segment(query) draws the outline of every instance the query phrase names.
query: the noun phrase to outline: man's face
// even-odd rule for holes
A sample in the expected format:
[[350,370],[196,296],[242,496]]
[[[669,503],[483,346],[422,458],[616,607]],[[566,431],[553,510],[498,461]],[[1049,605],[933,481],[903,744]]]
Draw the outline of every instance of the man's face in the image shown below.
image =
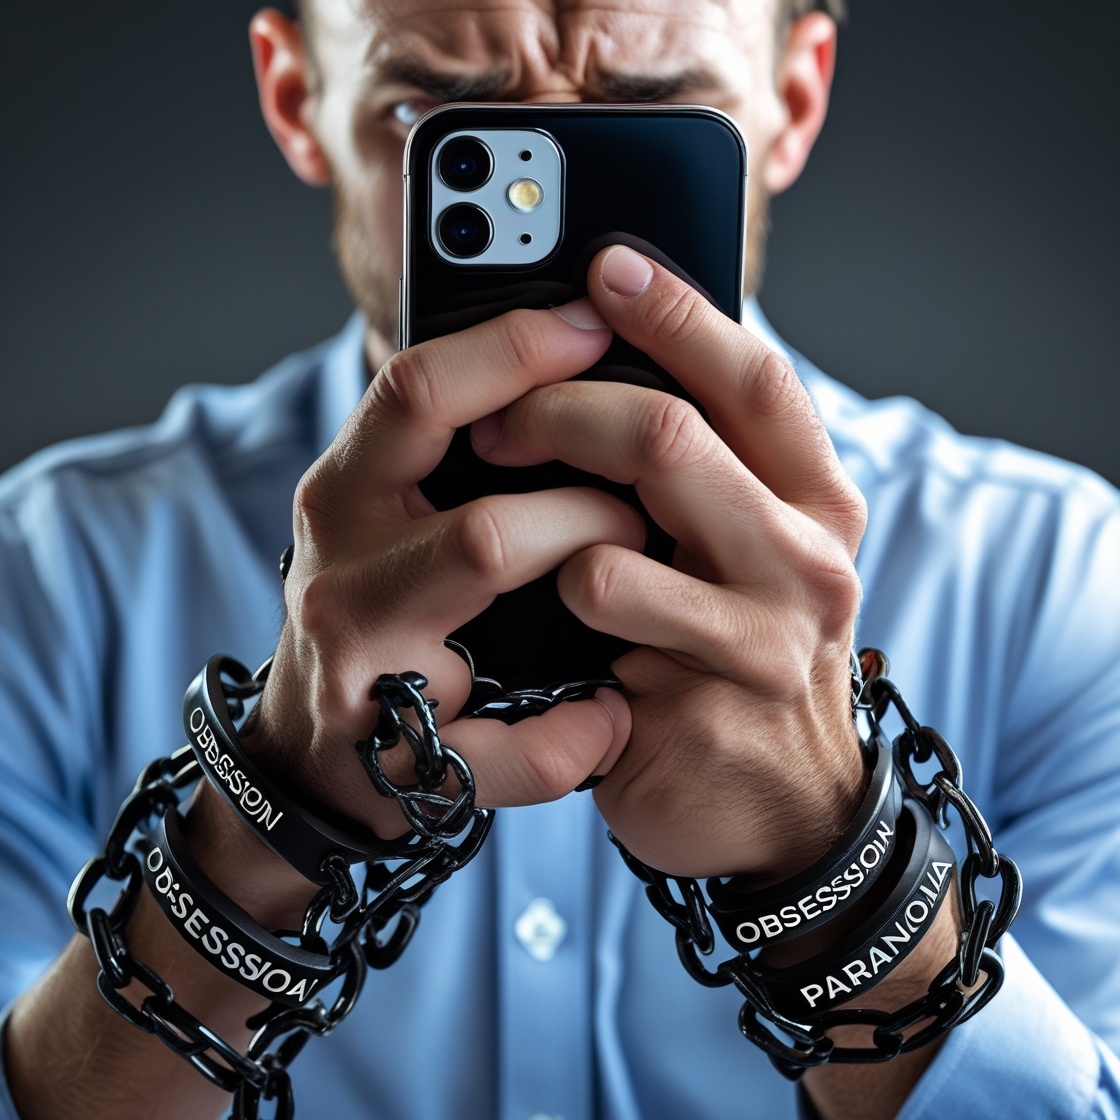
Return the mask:
[[[359,308],[385,341],[395,338],[398,279],[401,267],[402,155],[410,125],[427,109],[451,100],[566,102],[649,101],[708,104],[729,113],[744,131],[753,168],[757,168],[785,119],[785,109],[775,89],[775,0],[408,0],[315,0],[309,37],[317,74],[310,123],[330,163],[336,202],[335,240],[342,271]],[[758,276],[765,236],[766,197],[758,174],[750,175],[747,287],[751,291]]]

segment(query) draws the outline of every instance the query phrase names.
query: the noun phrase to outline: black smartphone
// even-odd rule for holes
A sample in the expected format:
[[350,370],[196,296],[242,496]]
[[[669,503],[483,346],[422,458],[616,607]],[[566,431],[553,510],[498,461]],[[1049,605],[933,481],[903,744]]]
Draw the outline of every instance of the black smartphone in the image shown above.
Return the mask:
[[[508,105],[454,104],[431,111],[412,129],[405,152],[405,245],[400,297],[400,344],[402,348],[463,328],[515,308],[556,306],[585,294],[586,268],[599,249],[621,241],[668,266],[735,321],[740,320],[746,212],[747,151],[740,132],[726,115],[706,107],[666,105]],[[619,639],[589,629],[562,605],[553,573],[498,599],[452,637],[470,650],[478,675],[497,679],[506,689],[522,689],[609,676],[611,662],[629,647]],[[452,508],[485,494],[527,492],[574,485],[597,485],[642,509],[633,490],[556,462],[523,469],[495,467],[476,457],[465,428],[456,434],[446,456],[420,487],[438,509]],[[617,337],[600,363],[581,377],[630,382],[691,399],[674,379],[649,358]],[[649,517],[648,554],[669,564],[674,542]]]

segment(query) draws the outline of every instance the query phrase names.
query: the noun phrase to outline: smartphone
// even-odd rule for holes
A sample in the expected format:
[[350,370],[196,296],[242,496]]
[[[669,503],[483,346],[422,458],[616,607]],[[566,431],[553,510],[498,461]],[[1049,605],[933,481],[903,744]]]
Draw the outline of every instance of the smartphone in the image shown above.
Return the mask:
[[[452,104],[428,112],[413,128],[405,149],[405,244],[400,296],[400,344],[402,348],[467,327],[512,309],[553,307],[586,294],[586,269],[597,251],[613,243],[624,242],[672,269],[735,321],[740,320],[746,213],[747,150],[731,118],[708,107],[665,105],[514,105]],[[629,648],[625,641],[587,628],[560,601],[553,573],[498,598],[488,609],[450,637],[469,649],[477,673],[512,689],[545,689],[552,684],[609,677],[611,662]],[[474,454],[465,428],[420,488],[438,509],[453,508],[485,494],[527,492],[574,485],[596,485],[642,509],[634,491],[557,462],[519,469],[491,466]],[[679,383],[645,355],[616,337],[600,364],[580,377],[628,382],[691,399]],[[675,542],[647,516],[649,555],[670,564]]]

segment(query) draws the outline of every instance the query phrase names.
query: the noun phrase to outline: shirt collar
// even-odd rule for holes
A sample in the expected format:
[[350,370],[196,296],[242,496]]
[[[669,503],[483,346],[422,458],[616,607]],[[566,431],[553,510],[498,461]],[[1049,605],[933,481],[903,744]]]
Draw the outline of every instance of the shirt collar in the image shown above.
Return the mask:
[[364,345],[366,323],[361,313],[355,310],[342,330],[328,345],[323,360],[323,375],[320,381],[319,426],[316,436],[319,456],[325,451],[363,396],[369,380]]

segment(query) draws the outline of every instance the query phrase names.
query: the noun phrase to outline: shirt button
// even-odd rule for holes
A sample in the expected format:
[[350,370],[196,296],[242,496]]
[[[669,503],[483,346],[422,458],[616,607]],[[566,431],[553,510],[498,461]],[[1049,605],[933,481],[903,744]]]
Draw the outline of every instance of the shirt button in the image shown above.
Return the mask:
[[[514,932],[524,949],[538,962],[548,962],[553,959],[567,932],[567,925],[550,900],[545,898],[536,898],[530,902],[515,922]],[[556,1120],[544,1114],[538,1114],[529,1120]]]

